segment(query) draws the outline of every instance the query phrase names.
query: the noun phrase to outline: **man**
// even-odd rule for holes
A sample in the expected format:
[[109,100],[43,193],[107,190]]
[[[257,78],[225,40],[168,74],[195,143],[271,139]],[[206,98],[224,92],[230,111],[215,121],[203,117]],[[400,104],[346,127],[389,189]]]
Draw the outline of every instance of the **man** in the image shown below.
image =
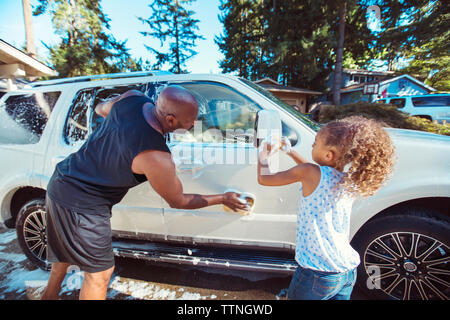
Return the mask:
[[105,299],[108,286],[114,267],[110,220],[112,206],[121,201],[129,189],[147,180],[155,191],[164,198],[171,207],[183,209],[196,209],[212,205],[223,204],[235,210],[246,208],[238,199],[239,194],[231,193],[212,195],[185,194],[181,183],[176,174],[176,168],[163,135],[178,129],[191,129],[198,115],[198,104],[194,96],[181,86],[169,86],[163,90],[154,106],[146,95],[136,90],[130,90],[120,96],[96,106],[95,112],[105,118],[100,127],[93,132],[81,148],[56,166],[55,171],[48,185],[46,202],[47,212],[48,260],[53,263],[47,287],[41,299],[57,299],[62,282],[70,265],[77,265],[84,273],[84,278],[80,293],[80,299]]

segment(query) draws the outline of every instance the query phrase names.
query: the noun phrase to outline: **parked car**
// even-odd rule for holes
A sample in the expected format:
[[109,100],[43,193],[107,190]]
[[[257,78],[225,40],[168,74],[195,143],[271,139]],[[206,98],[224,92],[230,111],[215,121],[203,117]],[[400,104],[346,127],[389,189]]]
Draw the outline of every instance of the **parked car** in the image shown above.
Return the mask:
[[393,104],[401,111],[410,114],[410,115],[428,119],[432,121],[436,121],[440,123],[445,122],[450,123],[450,94],[430,94],[428,95],[420,95],[404,96],[390,97],[377,100],[376,102],[380,103]]
[[[257,152],[249,130],[254,128],[256,115],[259,110],[278,110],[282,123],[283,135],[288,136],[295,150],[311,160],[311,148],[320,125],[291,111],[290,107],[260,87],[245,79],[224,75],[177,75],[161,72],[132,73],[61,79],[34,83],[30,88],[7,93],[0,101],[0,221],[17,230],[18,241],[26,256],[39,267],[48,269],[45,230],[45,197],[47,184],[57,163],[76,150],[103,120],[92,110],[98,102],[132,89],[140,89],[154,99],[166,85],[175,84],[185,87],[195,95],[200,105],[198,119],[203,127],[194,134],[168,134],[167,140],[186,193],[219,194],[230,188],[254,195],[254,212],[246,216],[226,211],[221,205],[191,211],[171,208],[146,182],[131,189],[123,200],[113,208],[111,222],[114,238],[113,244],[115,255],[165,262],[203,266],[292,273],[296,266],[294,258],[297,206],[300,195],[299,184],[269,189],[258,184],[256,174]],[[362,261],[358,270],[358,286],[372,298],[403,299],[448,299],[450,295],[449,277],[450,271],[450,137],[410,130],[388,129],[395,145],[398,159],[393,178],[374,197],[357,201],[353,207],[350,232],[353,246],[358,250]],[[295,165],[288,156],[280,155],[280,169]],[[218,133],[231,133],[220,139],[210,134],[211,127]]]

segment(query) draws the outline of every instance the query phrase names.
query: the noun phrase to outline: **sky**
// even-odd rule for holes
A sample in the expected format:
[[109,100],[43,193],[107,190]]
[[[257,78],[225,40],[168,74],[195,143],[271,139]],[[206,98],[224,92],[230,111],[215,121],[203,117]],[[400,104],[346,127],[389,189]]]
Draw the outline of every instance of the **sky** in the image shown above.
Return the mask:
[[[103,11],[110,19],[111,32],[117,40],[122,41],[127,40],[127,47],[134,59],[140,58],[144,61],[150,57],[144,44],[155,48],[160,45],[159,40],[152,40],[141,35],[139,31],[149,31],[148,27],[138,20],[137,17],[150,18],[151,10],[148,6],[150,0],[101,0]],[[214,41],[214,37],[222,33],[223,27],[219,20],[219,0],[197,0],[190,8],[197,13],[193,17],[199,20],[199,34],[203,36],[206,40],[198,40],[195,50],[199,53],[186,62],[186,69],[192,73],[222,73],[218,61],[223,57]],[[25,35],[22,0],[0,0],[0,39],[20,49],[25,45]],[[59,38],[55,33],[51,21],[51,16],[47,14],[39,16],[33,16],[34,37],[38,55],[43,60],[47,59],[48,51],[42,42],[51,45],[59,42]],[[39,1],[31,0],[31,5],[36,5]]]

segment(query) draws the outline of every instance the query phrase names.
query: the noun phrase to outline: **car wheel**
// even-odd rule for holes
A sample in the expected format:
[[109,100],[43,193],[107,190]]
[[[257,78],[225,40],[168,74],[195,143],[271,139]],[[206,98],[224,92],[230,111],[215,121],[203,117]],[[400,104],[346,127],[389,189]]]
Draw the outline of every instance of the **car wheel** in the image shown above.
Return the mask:
[[352,241],[353,247],[360,253],[361,263],[358,268],[358,274],[357,287],[368,297],[374,299],[419,300],[449,300],[450,293],[450,222],[448,217],[429,211],[415,212],[411,209],[402,214],[386,215],[370,220],[357,234]]
[[46,214],[45,199],[36,199],[26,203],[20,210],[16,222],[16,229],[19,245],[29,260],[38,267],[44,270],[50,270],[51,266],[47,259],[47,249],[46,226]]

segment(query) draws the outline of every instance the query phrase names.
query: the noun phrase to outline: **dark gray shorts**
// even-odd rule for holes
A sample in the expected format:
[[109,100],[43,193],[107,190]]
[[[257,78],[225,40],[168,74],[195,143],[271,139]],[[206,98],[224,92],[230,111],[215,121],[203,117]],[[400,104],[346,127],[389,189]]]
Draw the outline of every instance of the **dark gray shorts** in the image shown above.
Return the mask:
[[78,266],[83,271],[93,273],[106,270],[114,266],[114,256],[112,246],[112,235],[110,221],[110,214],[101,213],[97,214],[79,212],[67,208],[52,199],[47,195],[46,200],[47,245],[49,262],[63,262]]

